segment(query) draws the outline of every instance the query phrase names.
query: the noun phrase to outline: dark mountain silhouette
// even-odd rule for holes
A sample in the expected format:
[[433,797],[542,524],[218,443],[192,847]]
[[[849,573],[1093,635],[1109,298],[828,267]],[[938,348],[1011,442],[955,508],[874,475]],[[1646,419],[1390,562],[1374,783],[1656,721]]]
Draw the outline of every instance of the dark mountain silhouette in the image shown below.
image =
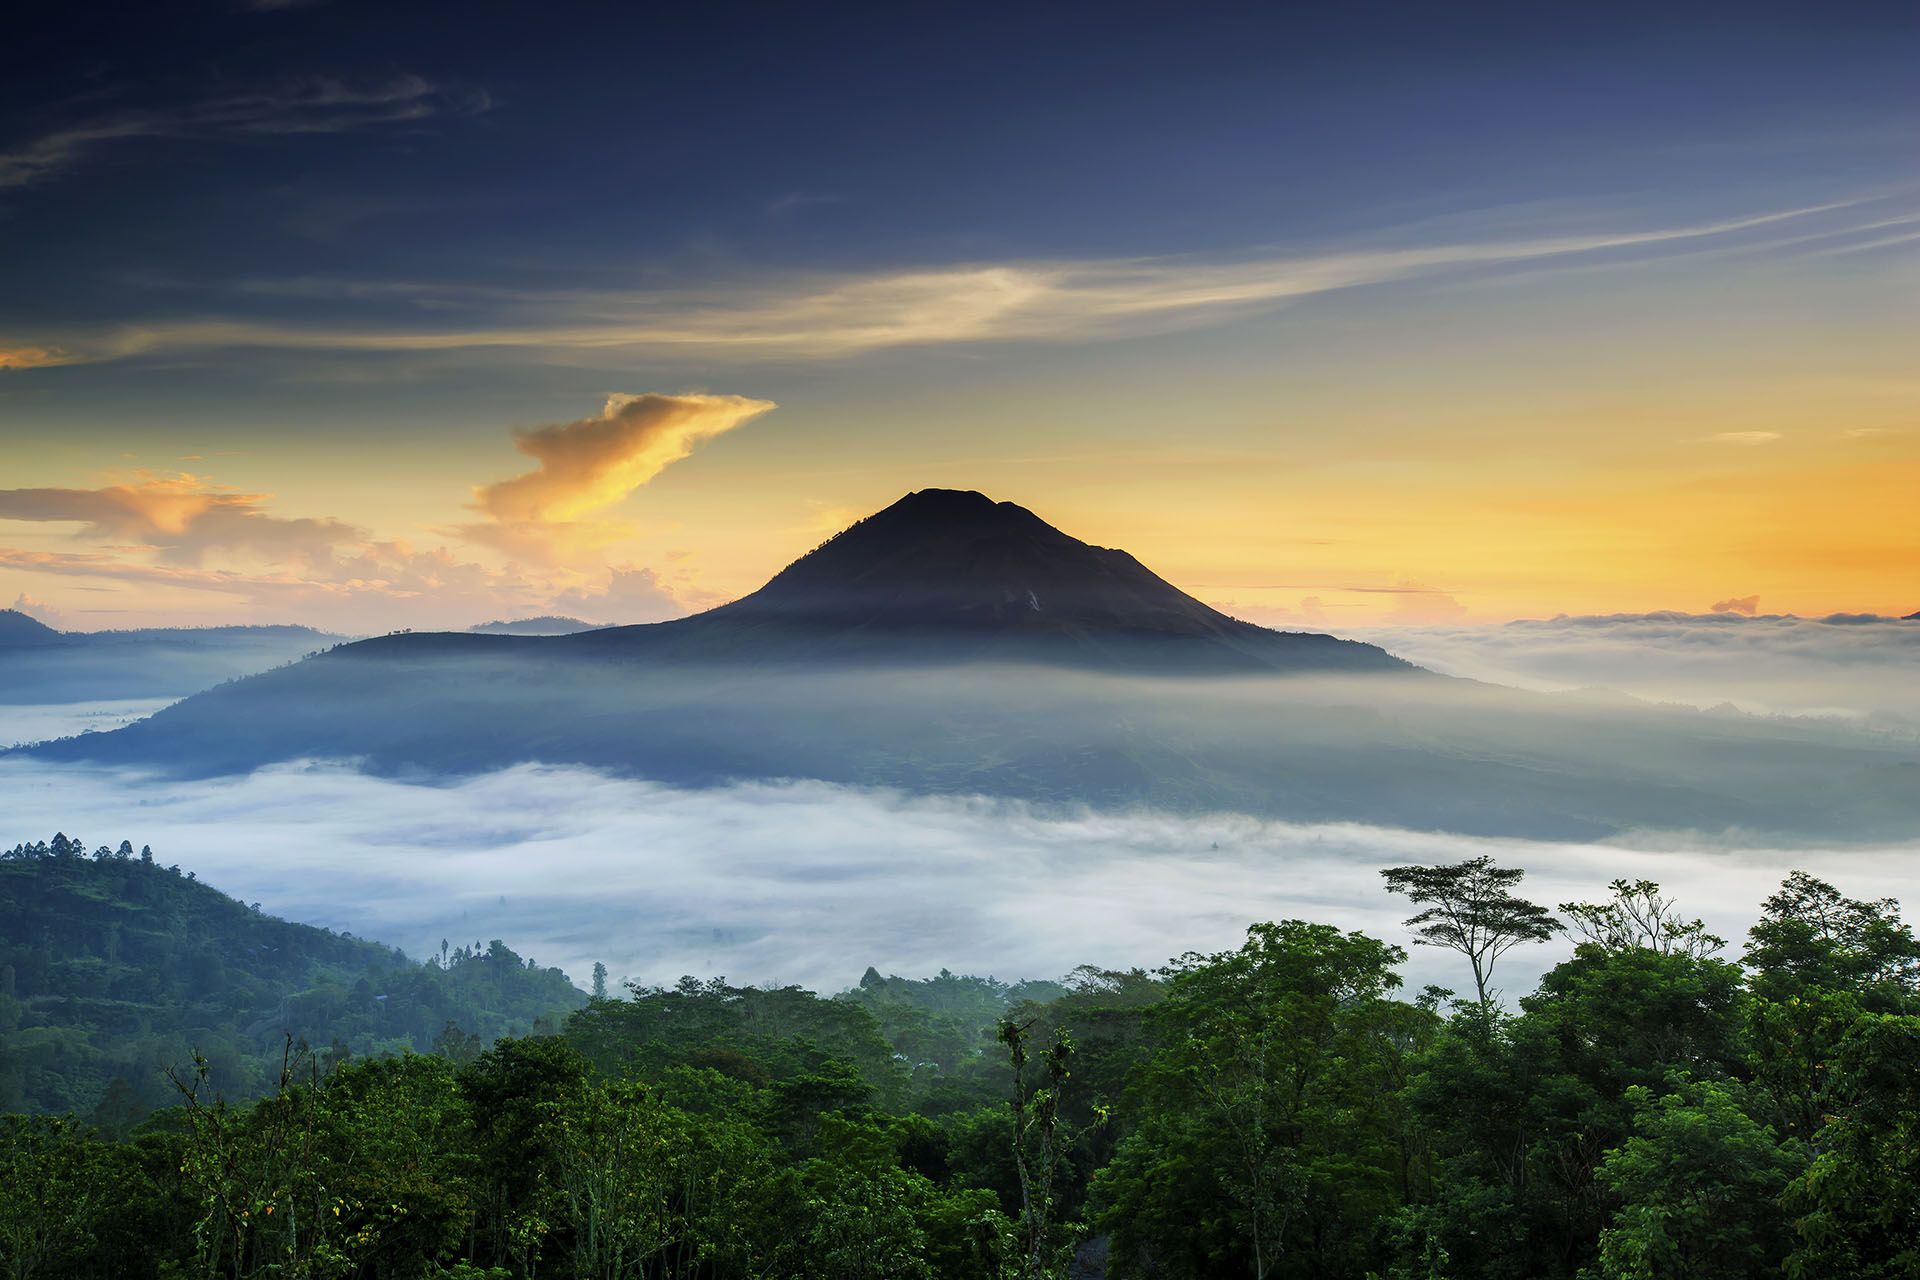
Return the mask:
[[22,648],[34,648],[60,644],[63,640],[62,633],[15,609],[0,610],[0,651]]
[[1105,633],[1236,642],[1274,634],[1228,617],[1165,582],[1124,551],[1095,547],[1072,538],[1014,503],[996,502],[977,492],[933,489],[917,492],[857,523],[781,572],[758,591],[704,615],[712,625],[799,625],[816,630],[919,633],[966,631],[1091,636]]
[[401,634],[360,642],[189,698],[129,728],[33,748],[43,758],[123,762],[205,776],[302,758],[343,759],[408,777],[468,773],[527,762],[578,764],[690,786],[790,777],[930,793],[976,793],[1076,804],[1243,811],[1304,820],[1349,820],[1495,834],[1588,838],[1640,827],[1752,830],[1837,839],[1908,833],[1920,819],[1920,767],[1909,744],[1869,744],[1829,726],[1771,724],[1621,701],[1532,694],[1435,676],[1373,647],[1321,635],[1272,631],[1230,618],[1168,584],[1124,552],[1088,546],[1018,507],[966,492],[923,490],[846,530],[741,600],[687,619],[559,636]]
[[542,615],[528,618],[490,621],[467,628],[471,634],[549,636],[570,634],[599,629],[604,625],[561,615]]
[[155,628],[85,632],[59,632],[18,611],[4,610],[0,620],[0,705],[49,704],[183,697],[227,680],[267,670],[339,641],[341,637],[298,626],[242,626]]
[[1231,618],[1173,587],[1123,551],[1095,547],[1068,536],[1024,508],[970,491],[931,489],[912,493],[826,542],[746,597],[687,619],[596,631],[571,642],[596,653],[650,652],[703,661],[938,663],[1004,661],[1056,663],[1077,668],[1160,672],[1411,671],[1410,667],[1375,647],[1318,634],[1278,632]]

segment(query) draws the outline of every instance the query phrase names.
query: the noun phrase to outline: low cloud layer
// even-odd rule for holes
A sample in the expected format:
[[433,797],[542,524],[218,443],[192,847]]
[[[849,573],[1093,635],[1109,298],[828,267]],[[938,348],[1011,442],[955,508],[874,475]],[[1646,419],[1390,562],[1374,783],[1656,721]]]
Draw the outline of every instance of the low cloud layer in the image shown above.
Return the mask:
[[[341,634],[375,634],[399,627],[458,628],[500,613],[523,614],[545,612],[552,587],[515,571],[490,568],[456,556],[443,548],[421,549],[399,541],[371,541],[339,549],[328,557],[309,556],[239,568],[173,564],[163,549],[117,546],[70,552],[0,547],[0,568],[60,578],[171,592],[221,600],[217,616],[224,622],[304,623]],[[141,611],[142,620],[167,612],[151,605]]]
[[0,748],[93,732],[109,732],[150,715],[176,700],[172,698],[130,698],[105,700],[83,704],[54,703],[20,704],[0,700]]
[[51,605],[26,592],[20,592],[9,607],[14,611],[24,614],[55,630],[67,630],[70,624],[65,615]]
[[661,621],[683,616],[689,611],[688,605],[653,569],[628,565],[611,570],[605,588],[583,588],[566,591],[555,597],[552,607],[562,614],[592,621],[620,625]]
[[[1810,869],[1857,895],[1911,897],[1920,882],[1920,847],[1789,852],[1690,845],[1623,847],[1450,837],[1359,825],[1291,825],[1236,816],[1094,815],[980,800],[920,800],[812,783],[685,791],[568,768],[519,767],[443,788],[372,779],[340,768],[283,768],[214,783],[165,784],[114,771],[51,767],[0,759],[0,785],[9,797],[7,844],[65,831],[92,844],[130,839],[218,887],[275,913],[395,943],[423,956],[440,942],[500,939],[583,980],[595,959],[636,980],[669,981],[684,973],[843,988],[866,967],[922,975],[943,967],[1011,977],[1057,975],[1080,963],[1153,966],[1184,950],[1232,947],[1251,921],[1293,916],[1328,921],[1403,942],[1406,905],[1380,890],[1380,867],[1488,854],[1530,871],[1526,892],[1546,904],[1599,897],[1612,877],[1653,877],[1722,933],[1737,940],[1767,894],[1792,867]],[[1568,949],[1559,943],[1519,951],[1503,962],[1499,985],[1517,993]],[[1462,987],[1466,978],[1451,956],[1416,947],[1408,979]]]
[[1586,616],[1520,621],[1498,626],[1428,626],[1373,629],[1357,634],[1417,663],[1452,674],[1536,689],[1599,687],[1704,707],[1727,702],[1754,712],[1832,715],[1920,731],[1920,621],[1848,613],[1817,619],[1757,614],[1757,596],[1718,602],[1713,613]]

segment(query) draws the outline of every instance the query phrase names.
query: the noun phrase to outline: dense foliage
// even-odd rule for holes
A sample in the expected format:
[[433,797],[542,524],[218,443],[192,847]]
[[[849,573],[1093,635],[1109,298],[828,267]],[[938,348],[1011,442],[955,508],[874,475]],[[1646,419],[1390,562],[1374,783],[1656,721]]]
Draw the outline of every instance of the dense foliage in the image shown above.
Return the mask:
[[[65,1117],[8,1117],[0,1141],[0,1259],[14,1276],[716,1277],[1346,1277],[1414,1278],[1903,1277],[1920,1268],[1920,947],[1891,902],[1861,902],[1797,873],[1768,902],[1739,963],[1649,883],[1617,884],[1611,901],[1518,911],[1517,879],[1477,862],[1389,880],[1451,925],[1421,940],[1460,951],[1474,997],[1400,993],[1399,947],[1303,920],[1255,925],[1237,950],[1182,956],[1157,973],[1080,970],[1062,983],[1018,987],[945,973],[923,982],[869,974],[839,998],[694,980],[594,999],[554,1034],[442,1044],[442,1052],[320,1061],[289,1044],[270,1095],[249,1105],[226,1102],[202,1063],[174,1071],[176,1102],[118,1141]],[[1490,986],[1486,929],[1534,936],[1549,918],[1579,939],[1572,955],[1511,1007]]]
[[217,1087],[230,1099],[271,1092],[287,1034],[323,1047],[325,1057],[390,1054],[472,1036],[480,1044],[558,1021],[586,1000],[559,970],[538,968],[499,943],[451,948],[422,965],[390,947],[271,917],[133,849],[130,841],[92,851],[63,835],[0,853],[0,1111],[75,1112],[116,1133],[154,1107],[178,1101],[164,1071],[200,1053]]

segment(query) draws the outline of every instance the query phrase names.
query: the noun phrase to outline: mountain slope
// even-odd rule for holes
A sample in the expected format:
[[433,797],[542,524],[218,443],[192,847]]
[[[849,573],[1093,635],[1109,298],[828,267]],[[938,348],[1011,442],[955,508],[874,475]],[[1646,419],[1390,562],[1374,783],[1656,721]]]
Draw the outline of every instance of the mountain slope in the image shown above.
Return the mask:
[[688,619],[554,637],[399,635],[363,642],[192,697],[126,729],[35,747],[43,759],[105,761],[207,776],[303,758],[339,758],[400,775],[471,773],[528,761],[582,765],[684,785],[795,778],[936,794],[988,794],[1050,803],[1239,811],[1303,821],[1356,821],[1497,835],[1590,839],[1637,828],[1761,831],[1787,839],[1904,838],[1920,825],[1920,766],[1913,747],[1826,725],[1719,717],[1625,701],[1530,694],[1431,675],[1368,645],[1259,628],[1227,617],[1167,584],[1124,553],[1081,544],[1022,509],[971,493],[921,491],[851,528],[739,601]]
[[0,652],[61,644],[63,637],[60,632],[15,609],[0,610]]
[[236,626],[193,628],[161,628],[92,632],[59,632],[15,611],[0,612],[0,706],[182,697],[231,679],[260,672],[301,657],[339,641],[341,637],[299,626]]
[[1410,668],[1375,647],[1316,634],[1276,632],[1231,618],[1168,584],[1125,552],[1090,546],[1056,529],[1024,508],[970,491],[929,489],[916,492],[846,530],[791,565],[753,594],[701,614],[667,623],[609,629],[571,638],[570,646],[599,655],[652,655],[673,660],[830,663],[1045,662],[1082,669],[1150,672],[1405,671]]
[[64,836],[0,853],[0,1111],[93,1111],[113,1090],[122,1108],[142,1109],[175,1101],[164,1071],[186,1065],[196,1050],[211,1062],[218,1088],[233,1097],[270,1087],[286,1034],[310,1041],[319,1050],[335,1043],[357,1053],[429,1049],[449,1022],[485,1040],[530,1031],[540,1018],[561,1016],[586,1002],[558,969],[533,969],[500,944],[450,951],[446,963],[418,964],[393,948],[266,915],[179,871],[132,855],[130,844],[89,854]]

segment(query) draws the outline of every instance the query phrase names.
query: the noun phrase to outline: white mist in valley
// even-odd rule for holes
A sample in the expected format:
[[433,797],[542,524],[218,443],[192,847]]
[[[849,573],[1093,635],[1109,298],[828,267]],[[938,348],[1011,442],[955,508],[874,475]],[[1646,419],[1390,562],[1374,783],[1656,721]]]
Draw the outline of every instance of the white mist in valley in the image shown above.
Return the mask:
[[[1600,898],[1613,877],[1655,878],[1737,947],[1764,896],[1794,867],[1828,878],[1856,896],[1911,898],[1920,880],[1920,843],[1827,849],[1748,847],[1738,840],[1649,835],[1601,845],[1473,838],[1354,824],[1288,824],[1228,814],[1201,817],[1060,810],[983,799],[921,798],[814,783],[768,783],[705,789],[672,788],[576,768],[523,766],[432,786],[369,776],[340,765],[286,766],[219,780],[165,781],[135,772],[0,759],[7,845],[65,832],[88,843],[150,843],[157,857],[273,914],[392,943],[422,958],[440,945],[496,939],[583,982],[595,960],[638,982],[669,982],[684,974],[841,990],[869,965],[914,977],[948,969],[1014,978],[1059,976],[1078,964],[1152,967],[1181,952],[1233,947],[1252,921],[1293,917],[1324,921],[1405,943],[1406,904],[1381,890],[1381,867],[1486,854],[1530,872],[1522,891],[1545,904]],[[1559,942],[1516,952],[1502,962],[1499,985],[1517,995],[1568,949]],[[1464,986],[1462,969],[1449,955],[1413,947],[1408,982]]]
[[1856,614],[1811,618],[1726,612],[1701,615],[1665,613],[1520,620],[1502,625],[1435,625],[1374,628],[1354,634],[1429,669],[1516,687],[1541,690],[1596,688],[1701,707],[1728,704],[1756,714],[1828,717],[1911,734],[1920,730],[1920,620]]
[[0,703],[0,748],[95,732],[106,732],[126,726],[150,715],[177,700],[173,698],[109,699],[86,703],[16,704]]

